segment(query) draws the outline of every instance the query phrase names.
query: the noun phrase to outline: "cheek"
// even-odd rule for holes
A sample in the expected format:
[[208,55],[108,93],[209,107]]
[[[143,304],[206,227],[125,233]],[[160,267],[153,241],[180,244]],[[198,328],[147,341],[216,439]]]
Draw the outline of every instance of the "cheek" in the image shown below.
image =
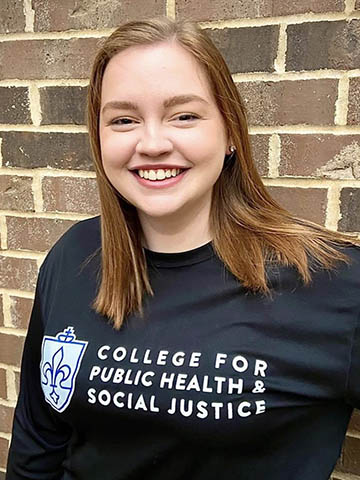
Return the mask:
[[195,128],[181,129],[172,133],[172,138],[174,146],[181,150],[189,157],[202,158],[200,157],[208,156],[211,151],[213,152],[219,148],[219,129],[210,122],[207,124],[205,123],[201,126]]
[[103,164],[111,168],[114,168],[121,165],[129,160],[132,151],[132,147],[130,143],[124,138],[120,138],[120,136],[113,133],[100,134],[100,143],[101,153]]

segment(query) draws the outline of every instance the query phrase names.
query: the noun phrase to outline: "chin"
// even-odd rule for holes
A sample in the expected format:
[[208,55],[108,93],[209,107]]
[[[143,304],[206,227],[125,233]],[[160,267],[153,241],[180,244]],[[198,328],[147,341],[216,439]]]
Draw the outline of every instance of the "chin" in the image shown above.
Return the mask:
[[137,207],[137,209],[140,215],[144,215],[149,217],[158,218],[164,218],[169,217],[175,214],[179,213],[180,208],[175,208],[171,209],[167,208],[166,209],[162,208],[148,208],[148,207],[144,209]]

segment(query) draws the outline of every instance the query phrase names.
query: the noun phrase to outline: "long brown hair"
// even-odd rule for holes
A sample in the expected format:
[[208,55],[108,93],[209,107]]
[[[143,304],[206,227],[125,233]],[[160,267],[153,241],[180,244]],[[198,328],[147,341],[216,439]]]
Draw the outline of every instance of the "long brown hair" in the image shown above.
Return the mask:
[[[336,248],[356,244],[356,240],[352,236],[329,230],[315,223],[295,216],[280,206],[268,193],[254,164],[249,138],[245,107],[222,56],[203,30],[194,22],[173,20],[164,16],[151,19],[128,22],[117,28],[106,40],[97,54],[93,66],[88,90],[87,119],[90,141],[95,164],[101,207],[101,269],[99,273],[99,289],[92,305],[96,312],[106,316],[113,322],[114,328],[120,329],[126,316],[135,312],[143,316],[143,298],[145,293],[154,295],[149,280],[142,242],[143,235],[136,208],[120,195],[107,178],[102,165],[99,135],[99,119],[101,100],[101,85],[106,66],[114,55],[132,46],[175,41],[194,56],[205,71],[211,88],[233,144],[236,148],[236,155],[230,163],[225,162],[223,170],[213,188],[210,221],[213,248],[230,272],[249,290],[272,296],[267,279],[267,265],[274,264],[296,267],[305,285],[310,282],[313,265],[327,269],[333,268],[338,260],[351,264],[351,259]],[[315,261],[309,263],[309,255]]]

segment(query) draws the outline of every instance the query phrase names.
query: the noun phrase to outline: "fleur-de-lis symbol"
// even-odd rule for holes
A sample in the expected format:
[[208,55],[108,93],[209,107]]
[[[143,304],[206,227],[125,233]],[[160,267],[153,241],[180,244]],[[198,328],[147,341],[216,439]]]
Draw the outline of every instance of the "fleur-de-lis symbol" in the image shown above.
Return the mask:
[[64,357],[64,353],[62,345],[55,353],[52,357],[51,362],[46,362],[43,366],[43,373],[45,378],[44,385],[48,385],[49,381],[52,388],[50,395],[53,400],[56,405],[60,397],[55,390],[60,387],[61,388],[64,381],[68,379],[71,373],[71,368],[66,364],[62,364]]

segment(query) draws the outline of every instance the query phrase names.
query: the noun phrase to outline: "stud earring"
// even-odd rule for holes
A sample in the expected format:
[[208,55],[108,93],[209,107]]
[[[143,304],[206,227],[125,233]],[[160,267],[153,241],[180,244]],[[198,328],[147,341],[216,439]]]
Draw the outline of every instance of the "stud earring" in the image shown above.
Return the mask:
[[224,164],[224,168],[229,165],[234,156],[236,151],[236,147],[230,144],[229,149],[231,153],[232,154],[227,155],[225,158]]
[[227,158],[227,163],[229,163],[232,159],[234,156],[236,151],[236,147],[234,145],[230,145],[229,149],[231,153]]

